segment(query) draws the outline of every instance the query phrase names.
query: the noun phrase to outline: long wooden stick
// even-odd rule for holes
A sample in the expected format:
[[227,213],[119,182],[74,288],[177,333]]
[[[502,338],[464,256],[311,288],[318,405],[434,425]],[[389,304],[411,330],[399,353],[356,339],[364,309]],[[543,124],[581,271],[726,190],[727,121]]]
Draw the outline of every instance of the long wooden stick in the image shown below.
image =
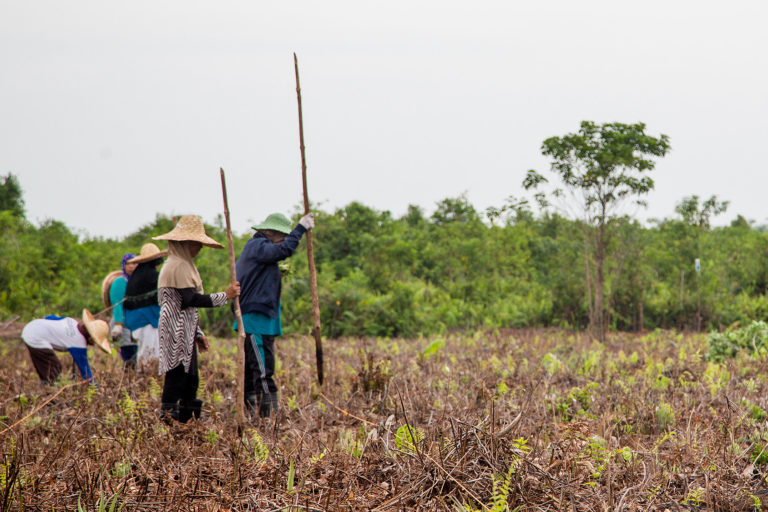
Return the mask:
[[[241,429],[245,422],[244,405],[245,400],[244,393],[244,375],[245,357],[244,350],[245,334],[239,300],[239,296],[233,299],[235,317],[237,321],[238,336],[237,341],[237,381],[238,385],[236,410],[238,423]],[[228,203],[224,170],[220,167],[221,184],[222,188],[227,240],[229,256],[230,276],[230,282],[236,282],[236,275],[235,258]]]
[[[314,259],[312,239],[312,234],[311,230],[306,233],[307,241],[307,249],[309,268],[314,324],[312,332],[315,340],[317,375],[318,383],[322,385],[323,381],[323,355],[321,335],[321,326],[319,302],[316,272]],[[306,162],[303,128],[303,120],[301,94],[297,56],[293,53],[294,59],[297,97],[298,105],[299,128],[302,174],[304,213],[308,214],[310,210],[307,187]]]

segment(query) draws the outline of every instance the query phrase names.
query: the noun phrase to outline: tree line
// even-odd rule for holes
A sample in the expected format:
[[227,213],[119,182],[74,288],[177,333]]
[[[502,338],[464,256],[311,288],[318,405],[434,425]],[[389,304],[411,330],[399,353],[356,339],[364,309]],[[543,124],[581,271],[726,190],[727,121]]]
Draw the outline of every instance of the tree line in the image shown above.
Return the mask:
[[[553,212],[535,213],[524,205],[489,219],[462,196],[440,200],[431,216],[414,205],[401,218],[356,202],[330,212],[318,211],[315,241],[323,327],[325,335],[415,336],[453,329],[537,326],[559,326],[583,329],[590,325],[590,307],[585,270],[584,223]],[[764,294],[768,285],[768,235],[739,216],[728,226],[712,227],[709,221],[716,199],[702,201],[694,196],[683,199],[672,216],[646,225],[624,216],[607,225],[611,232],[605,268],[606,321],[609,328],[621,330],[664,328],[717,328],[767,317],[768,305]],[[95,312],[102,309],[100,287],[103,276],[117,268],[123,253],[134,252],[154,236],[171,230],[174,221],[165,214],[122,239],[80,237],[59,221],[49,219],[37,227],[10,209],[0,212],[0,320],[26,320],[51,314],[77,315],[84,306]],[[287,331],[308,333],[312,324],[307,262],[302,242],[297,255],[284,266],[284,322]],[[228,281],[227,251],[205,250],[198,256],[198,266],[208,291],[222,289]],[[203,322],[220,334],[230,328],[231,316],[227,310],[204,310]],[[225,240],[223,222],[219,218],[205,229],[216,239]],[[237,255],[250,235],[234,237]],[[700,258],[701,272],[694,270],[695,258]]]
[[[715,197],[684,196],[670,216],[643,224],[623,211],[627,203],[641,203],[654,186],[648,174],[670,148],[667,136],[651,137],[642,125],[582,123],[578,132],[545,140],[541,151],[552,159],[550,178],[532,169],[521,185],[535,194],[529,199],[510,197],[506,204],[480,212],[463,196],[445,198],[429,213],[413,205],[400,217],[354,202],[332,211],[316,210],[315,249],[324,335],[413,336],[455,329],[554,326],[594,330],[599,337],[606,329],[631,330],[662,328],[715,329],[764,318],[768,312],[768,234],[739,215],[728,226],[712,227],[711,219],[726,212],[729,204]],[[59,221],[49,219],[36,227],[25,218],[21,188],[15,175],[0,177],[0,319],[28,319],[49,314],[75,315],[84,307],[100,311],[100,287],[103,276],[118,267],[121,256],[173,227],[173,219],[163,214],[124,239],[80,237]],[[308,333],[313,325],[306,255],[301,244],[297,255],[284,265],[283,322],[288,332]],[[198,266],[208,291],[222,289],[228,281],[227,251],[205,250],[198,256]],[[218,335],[231,328],[231,313],[217,309],[202,311],[202,321]],[[218,240],[225,240],[223,218],[218,218],[205,230]],[[234,237],[235,250],[238,255],[250,234]]]

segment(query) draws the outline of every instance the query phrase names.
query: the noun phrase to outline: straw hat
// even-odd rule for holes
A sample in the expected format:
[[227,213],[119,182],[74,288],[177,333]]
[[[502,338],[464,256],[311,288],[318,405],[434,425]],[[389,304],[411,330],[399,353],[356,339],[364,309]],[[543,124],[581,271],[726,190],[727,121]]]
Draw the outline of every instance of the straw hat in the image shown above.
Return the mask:
[[128,263],[143,263],[149,261],[151,261],[165,257],[168,253],[168,250],[161,251],[154,243],[145,243],[141,248],[139,255],[129,260],[128,259]]
[[96,346],[108,354],[113,353],[109,342],[109,334],[110,330],[108,325],[105,321],[96,319],[87,309],[83,309],[82,320],[91,338]]
[[115,270],[117,271],[110,272],[105,278],[102,283],[102,299],[105,307],[110,307],[111,305],[110,292],[111,286],[117,278],[122,276],[123,274],[122,270]]
[[284,215],[280,213],[272,213],[264,220],[266,221],[251,227],[255,230],[271,230],[280,232],[286,234],[290,234],[292,230],[292,226],[290,220]]
[[194,241],[199,242],[208,247],[221,249],[223,246],[211,238],[206,235],[204,226],[199,216],[195,215],[186,215],[181,217],[175,227],[170,232],[152,238],[156,240],[183,241]]

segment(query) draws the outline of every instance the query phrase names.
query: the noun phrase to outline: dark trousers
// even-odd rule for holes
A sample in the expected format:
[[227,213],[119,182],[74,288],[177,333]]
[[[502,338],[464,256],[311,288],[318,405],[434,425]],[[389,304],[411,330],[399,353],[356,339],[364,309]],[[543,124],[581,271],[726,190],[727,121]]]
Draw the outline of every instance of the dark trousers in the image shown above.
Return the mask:
[[189,368],[189,371],[185,371],[183,364],[181,364],[169,371],[165,373],[164,385],[161,399],[163,406],[175,404],[181,401],[182,405],[187,404],[191,404],[196,398],[197,391],[199,384],[199,378],[197,360],[197,350],[194,346]]
[[275,336],[265,335],[256,335],[248,333],[245,339],[245,370],[244,391],[245,397],[266,395],[277,392],[277,387],[273,379],[275,364],[274,344]]
[[53,383],[58,377],[62,370],[61,362],[52,349],[45,349],[35,348],[25,345],[29,351],[32,362],[40,378],[46,383]]

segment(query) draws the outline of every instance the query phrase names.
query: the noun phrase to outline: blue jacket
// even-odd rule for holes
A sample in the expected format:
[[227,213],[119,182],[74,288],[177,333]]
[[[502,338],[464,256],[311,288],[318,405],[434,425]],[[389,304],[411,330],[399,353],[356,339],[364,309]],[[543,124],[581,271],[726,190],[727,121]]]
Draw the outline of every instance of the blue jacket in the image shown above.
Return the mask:
[[281,291],[281,272],[277,263],[291,256],[294,252],[306,230],[303,226],[297,225],[284,241],[278,244],[274,244],[262,234],[258,232],[246,244],[236,264],[236,270],[237,280],[241,283],[240,305],[242,313],[261,313],[275,319],[278,313]]

